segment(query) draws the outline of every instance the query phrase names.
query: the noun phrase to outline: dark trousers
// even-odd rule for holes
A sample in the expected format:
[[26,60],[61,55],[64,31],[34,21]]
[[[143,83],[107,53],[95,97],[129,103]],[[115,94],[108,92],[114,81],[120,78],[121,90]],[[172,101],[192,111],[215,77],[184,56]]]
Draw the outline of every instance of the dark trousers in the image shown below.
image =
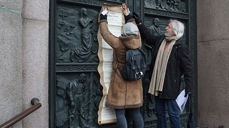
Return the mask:
[[156,103],[155,105],[156,113],[158,121],[157,126],[158,124],[158,128],[167,128],[166,117],[165,108],[167,104],[168,109],[168,113],[170,121],[170,124],[171,128],[178,128],[182,127],[180,125],[180,114],[178,106],[175,100],[159,99],[156,95],[155,98],[155,103]]
[[125,115],[127,115],[124,113],[127,113],[128,117],[130,117],[133,122],[134,128],[144,128],[144,122],[142,116],[140,112],[140,108],[132,108],[130,109],[118,109],[114,110],[116,111],[117,124],[117,128],[127,128],[127,120]]

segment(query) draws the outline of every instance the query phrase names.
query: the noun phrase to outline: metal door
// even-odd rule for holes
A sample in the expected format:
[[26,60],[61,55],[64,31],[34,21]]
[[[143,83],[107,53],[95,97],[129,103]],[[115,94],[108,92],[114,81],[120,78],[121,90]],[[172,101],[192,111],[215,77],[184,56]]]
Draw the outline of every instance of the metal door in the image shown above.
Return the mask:
[[[50,23],[49,68],[49,104],[50,128],[110,128],[115,127],[115,124],[103,125],[98,125],[97,121],[98,117],[97,113],[100,100],[102,96],[102,87],[100,84],[97,68],[99,62],[97,54],[98,50],[97,32],[98,28],[97,17],[100,9],[103,3],[112,3],[116,4],[127,3],[131,12],[137,12],[142,17],[144,24],[152,30],[156,34],[162,34],[165,32],[165,28],[169,21],[169,19],[177,19],[185,23],[186,28],[183,39],[191,49],[191,53],[194,64],[194,75],[195,73],[194,86],[197,82],[196,73],[196,26],[196,0],[50,0]],[[151,102],[149,95],[147,93],[148,86],[150,81],[148,73],[143,80],[144,94],[144,105],[141,109],[145,124],[145,128],[151,128],[156,127],[156,118],[154,110],[154,102]],[[182,123],[182,127],[187,127],[190,112],[192,112],[194,116],[192,117],[196,122],[197,90],[195,85],[194,92],[191,98],[192,103],[188,104],[185,112],[181,114]],[[149,59],[151,48],[145,45],[144,49],[147,53]],[[132,127],[131,121],[128,127]]]

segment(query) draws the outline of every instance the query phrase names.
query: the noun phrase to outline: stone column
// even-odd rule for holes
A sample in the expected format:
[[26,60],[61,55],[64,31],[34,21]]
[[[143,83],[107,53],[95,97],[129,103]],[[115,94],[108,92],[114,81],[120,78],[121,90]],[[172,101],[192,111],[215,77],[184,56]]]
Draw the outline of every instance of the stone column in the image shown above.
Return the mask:
[[[7,121],[18,114],[18,113],[22,112],[22,41],[21,37],[22,33],[22,19],[21,15],[22,5],[22,0],[1,0],[0,3],[0,116],[1,114],[0,120],[0,124],[1,124]],[[19,123],[15,124],[13,128],[22,128],[22,124],[20,121]]]
[[30,107],[30,100],[34,97],[39,98],[41,103],[42,103],[42,107],[28,117],[23,120],[23,128],[48,128],[49,124],[48,125],[49,120],[48,113],[49,115],[48,108],[48,42],[48,38],[49,30],[48,32],[49,18],[49,0],[24,0],[23,9],[23,33],[22,37],[23,45],[23,103],[24,109]]
[[229,115],[229,57],[229,14],[228,16],[229,8],[229,2],[226,0],[198,0],[197,6],[197,10],[198,46],[198,118],[199,126],[201,127],[216,128],[220,125],[224,125],[225,128],[229,127],[229,123],[228,119]]

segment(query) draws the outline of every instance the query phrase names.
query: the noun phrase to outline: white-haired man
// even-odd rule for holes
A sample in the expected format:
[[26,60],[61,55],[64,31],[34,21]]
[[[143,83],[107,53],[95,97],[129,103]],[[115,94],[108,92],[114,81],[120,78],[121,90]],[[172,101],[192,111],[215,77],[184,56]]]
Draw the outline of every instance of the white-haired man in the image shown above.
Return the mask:
[[[141,23],[140,18],[134,13],[134,17],[138,26],[142,39],[144,39],[147,44],[152,46],[152,60],[150,68],[151,74],[152,74],[148,92],[149,93],[155,96],[155,105],[156,113],[158,121],[158,128],[167,128],[165,108],[167,104],[169,119],[170,117],[170,124],[171,128],[180,128],[180,115],[179,110],[177,104],[175,100],[180,92],[180,88],[181,76],[184,75],[185,85],[185,89],[186,95],[190,94],[193,83],[193,75],[192,62],[190,56],[188,47],[186,47],[184,43],[182,43],[180,39],[184,33],[184,25],[182,22],[175,20],[171,20],[166,28],[165,34],[160,36],[153,36],[149,29],[145,27],[143,23]],[[128,12],[126,7],[122,9],[126,19],[131,17]]]

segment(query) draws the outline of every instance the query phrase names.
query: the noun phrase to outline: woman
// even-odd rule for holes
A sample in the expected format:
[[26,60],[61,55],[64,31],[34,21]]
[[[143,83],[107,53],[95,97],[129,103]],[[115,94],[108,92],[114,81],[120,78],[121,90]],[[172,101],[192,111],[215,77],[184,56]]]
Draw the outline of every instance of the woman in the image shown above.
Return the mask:
[[120,37],[116,37],[112,34],[109,31],[107,25],[107,15],[108,14],[104,15],[100,14],[100,20],[99,25],[100,31],[103,38],[113,49],[113,58],[112,69],[111,80],[107,98],[106,106],[110,107],[115,109],[117,120],[117,124],[119,128],[127,128],[127,121],[125,115],[126,112],[132,118],[134,122],[133,123],[135,128],[143,128],[144,124],[142,116],[140,112],[140,108],[143,104],[143,98],[142,81],[141,79],[133,81],[127,81],[123,79],[120,73],[120,69],[122,69],[125,63],[126,50],[129,49],[133,49],[140,48],[142,44],[140,34],[135,22],[133,18],[128,20],[126,24],[124,25],[123,30],[124,33]]

